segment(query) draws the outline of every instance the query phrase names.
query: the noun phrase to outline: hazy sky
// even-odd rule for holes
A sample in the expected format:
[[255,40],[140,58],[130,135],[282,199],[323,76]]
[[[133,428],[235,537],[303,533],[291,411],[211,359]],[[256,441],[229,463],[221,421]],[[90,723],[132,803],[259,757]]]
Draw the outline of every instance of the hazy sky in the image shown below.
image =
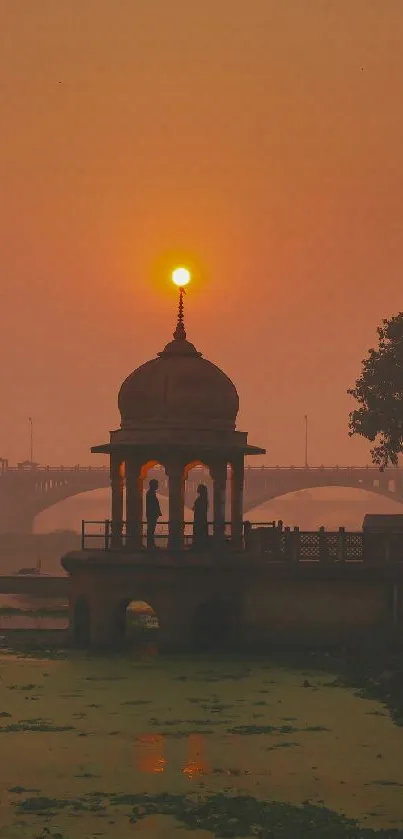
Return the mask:
[[28,416],[34,417],[36,458],[42,462],[99,463],[89,446],[106,441],[110,429],[118,426],[117,393],[121,380],[134,368],[163,348],[174,327],[176,296],[167,276],[172,261],[189,257],[197,272],[187,303],[188,334],[205,356],[220,365],[235,381],[241,397],[240,430],[248,430],[250,442],[267,447],[268,463],[302,463],[304,455],[304,413],[310,417],[310,461],[316,464],[369,462],[368,444],[348,438],[349,387],[353,384],[380,320],[402,309],[403,217],[403,0],[117,0],[2,0],[0,36],[0,120],[1,386],[0,454],[14,461],[29,456]]

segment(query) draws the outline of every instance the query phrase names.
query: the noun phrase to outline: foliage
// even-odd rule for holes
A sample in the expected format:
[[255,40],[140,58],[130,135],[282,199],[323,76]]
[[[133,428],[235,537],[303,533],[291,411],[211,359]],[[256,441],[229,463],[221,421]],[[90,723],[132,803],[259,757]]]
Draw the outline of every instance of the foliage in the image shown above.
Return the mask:
[[218,839],[239,839],[254,836],[258,839],[311,839],[316,836],[322,839],[403,839],[403,831],[393,828],[377,830],[360,826],[355,820],[305,800],[301,806],[275,801],[261,801],[249,795],[221,793],[205,796],[186,796],[164,792],[152,795],[143,793],[123,794],[118,795],[99,792],[94,792],[75,799],[54,799],[41,796],[14,802],[18,813],[52,816],[67,809],[78,815],[87,812],[94,812],[108,817],[113,811],[108,808],[131,808],[128,821],[133,825],[150,816],[160,815],[172,817],[190,830],[205,830]]
[[389,320],[384,319],[381,327],[378,327],[379,345],[377,349],[370,349],[367,358],[363,360],[361,377],[356,381],[354,388],[348,390],[349,394],[357,400],[359,407],[350,413],[350,436],[358,434],[377,444],[371,449],[372,461],[383,470],[389,464],[398,465],[398,456],[403,450],[403,312],[400,312]]

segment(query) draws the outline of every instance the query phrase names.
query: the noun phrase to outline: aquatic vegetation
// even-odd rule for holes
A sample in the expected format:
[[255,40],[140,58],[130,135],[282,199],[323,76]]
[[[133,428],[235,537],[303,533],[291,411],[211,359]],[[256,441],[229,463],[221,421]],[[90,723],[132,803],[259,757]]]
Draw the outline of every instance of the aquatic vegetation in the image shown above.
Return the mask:
[[379,780],[375,780],[371,781],[371,784],[375,785],[388,786],[392,786],[403,787],[403,783],[400,783],[394,780],[386,779],[383,779]]
[[62,833],[58,830],[54,831],[50,829],[45,826],[42,829],[40,833],[35,835],[32,839],[65,839],[66,835]]
[[215,724],[226,725],[231,721],[225,720],[221,720],[189,719],[179,720],[181,719],[167,720],[162,721],[156,718],[149,718],[148,722],[152,727],[161,726],[174,726],[185,725],[206,726],[217,725]]
[[110,815],[107,808],[131,808],[128,814],[129,821],[134,824],[152,815],[170,816],[187,828],[210,831],[212,835],[218,839],[236,839],[253,835],[259,839],[310,839],[315,836],[325,839],[402,839],[403,831],[395,829],[376,830],[362,827],[353,819],[349,819],[323,806],[306,802],[299,806],[275,801],[261,801],[249,795],[230,795],[223,793],[201,797],[165,793],[155,794],[134,794],[98,793],[94,792],[79,798],[59,799],[40,796],[16,802],[16,808],[19,812],[40,815],[60,812],[69,809],[77,813],[98,812]]
[[26,788],[22,786],[15,786],[8,789],[8,793],[19,794],[37,792],[40,790],[36,789],[32,789]]
[[84,677],[84,680],[87,681],[99,682],[108,681],[114,681],[112,682],[118,681],[127,680],[129,676],[110,675],[106,676],[88,676]]
[[62,732],[74,730],[74,726],[64,725],[60,726],[41,722],[39,723],[33,722],[20,722],[22,723],[11,724],[4,726],[0,726],[0,733],[27,732]]
[[177,739],[186,739],[190,736],[200,736],[213,735],[214,733],[213,729],[191,728],[186,728],[179,730],[163,730],[159,732],[163,737],[167,737]]
[[[133,814],[130,820],[134,823],[152,814],[171,815],[188,828],[210,830],[215,837],[227,838],[248,837],[252,834],[260,839],[295,839],[306,839],[315,835],[323,839],[365,839],[371,837],[377,837],[401,839],[403,831],[388,830],[378,831],[360,827],[356,821],[337,814],[327,808],[307,803],[301,806],[271,801],[260,801],[250,796],[242,795],[232,796],[220,794],[197,800],[185,796],[165,794],[150,796],[132,796]],[[119,803],[118,796],[114,802]]]
[[269,725],[239,725],[227,730],[229,734],[235,734],[247,735],[266,734],[286,734],[306,731],[307,732],[322,732],[331,730],[325,727],[317,725],[313,726],[306,726],[303,728],[299,728],[288,725],[279,726]]
[[15,684],[7,686],[9,690],[14,690],[29,691],[41,689],[45,686],[38,684],[32,684],[18,685]]
[[233,674],[229,673],[215,674],[207,675],[202,678],[201,681],[210,682],[210,683],[214,682],[229,681],[238,681],[242,680],[250,674],[247,672],[243,672],[241,673],[237,673]]
[[283,748],[298,747],[300,747],[301,744],[291,741],[281,741],[283,742],[276,743],[266,748],[267,751],[272,751]]

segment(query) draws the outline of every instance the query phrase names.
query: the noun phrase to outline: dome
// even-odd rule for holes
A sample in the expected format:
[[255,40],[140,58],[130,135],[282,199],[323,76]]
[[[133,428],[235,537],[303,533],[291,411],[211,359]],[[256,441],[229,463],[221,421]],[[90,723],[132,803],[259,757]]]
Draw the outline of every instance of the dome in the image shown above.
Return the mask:
[[142,428],[209,429],[224,431],[234,430],[239,406],[238,394],[233,383],[217,366],[205,359],[187,339],[185,332],[177,329],[174,338],[157,357],[145,363],[131,373],[123,383],[120,389],[118,400],[122,428],[138,429]]

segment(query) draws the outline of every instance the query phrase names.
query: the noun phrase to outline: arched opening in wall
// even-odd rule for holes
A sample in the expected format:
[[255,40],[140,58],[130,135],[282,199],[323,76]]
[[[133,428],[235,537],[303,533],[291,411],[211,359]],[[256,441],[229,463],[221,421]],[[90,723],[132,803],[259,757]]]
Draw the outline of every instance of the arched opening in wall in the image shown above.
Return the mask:
[[[168,494],[169,490],[168,478],[164,466],[156,460],[150,460],[141,467],[140,477],[143,500],[143,546],[151,548],[155,547],[166,548],[168,543],[168,532],[169,510]],[[154,487],[156,491],[147,496],[148,491],[152,488],[155,481]],[[157,516],[160,510],[161,515]]]
[[194,618],[193,631],[193,648],[201,652],[216,649],[223,649],[232,647],[236,640],[239,623],[239,609],[235,603],[217,599],[202,604],[198,609]]
[[[214,508],[213,503],[213,485],[208,466],[201,461],[195,460],[186,465],[184,472],[185,490],[185,547],[200,549],[207,548],[213,533]],[[207,511],[207,528],[203,522],[203,519]],[[196,510],[193,508],[197,500]]]
[[116,613],[116,635],[119,644],[124,646],[135,647],[151,646],[157,648],[158,644],[160,624],[156,612],[147,601],[127,599],[119,603]]
[[81,598],[74,603],[73,626],[73,642],[75,646],[82,648],[89,646],[91,634],[90,625],[90,610],[88,602],[85,598]]

